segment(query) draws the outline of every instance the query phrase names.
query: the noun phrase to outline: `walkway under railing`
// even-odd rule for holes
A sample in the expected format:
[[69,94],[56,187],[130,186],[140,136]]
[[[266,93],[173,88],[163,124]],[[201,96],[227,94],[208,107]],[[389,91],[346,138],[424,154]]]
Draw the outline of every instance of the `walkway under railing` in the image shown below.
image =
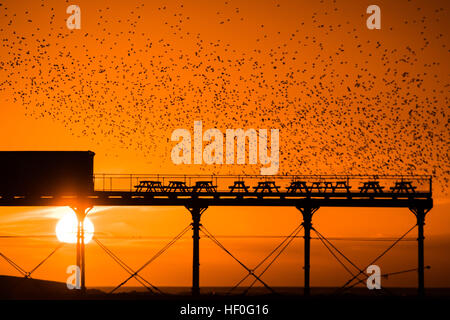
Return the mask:
[[148,174],[95,174],[94,179],[94,187],[96,191],[156,192],[275,192],[310,193],[340,193],[344,192],[361,193],[398,193],[402,194],[423,193],[432,194],[432,177],[427,175],[280,175],[272,176],[250,175],[170,175]]

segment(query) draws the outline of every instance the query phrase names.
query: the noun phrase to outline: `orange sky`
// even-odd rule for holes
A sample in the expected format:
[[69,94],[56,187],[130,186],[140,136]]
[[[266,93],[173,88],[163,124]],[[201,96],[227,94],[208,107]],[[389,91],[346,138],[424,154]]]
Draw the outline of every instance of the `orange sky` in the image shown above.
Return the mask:
[[[179,127],[191,130],[194,120],[202,120],[205,128],[280,128],[280,173],[410,173],[435,175],[434,191],[435,207],[426,219],[426,264],[433,267],[426,273],[426,286],[449,286],[450,204],[448,192],[449,100],[448,2],[444,1],[378,1],[382,14],[382,30],[369,31],[365,25],[367,1],[228,1],[77,1],[83,13],[81,30],[68,31],[65,24],[67,2],[3,1],[0,7],[1,50],[0,77],[0,150],[91,150],[95,152],[95,173],[256,173],[261,165],[251,166],[175,166],[170,162],[171,132]],[[189,214],[184,208],[97,208],[91,216],[99,238],[131,266],[138,268],[169,239],[130,240],[130,236],[153,237],[173,237],[189,223]],[[314,217],[313,224],[323,235],[349,237],[398,237],[414,224],[414,216],[407,209],[339,209],[321,208]],[[300,222],[300,214],[294,209],[268,208],[208,208],[202,222],[215,235],[288,235]],[[68,209],[42,208],[1,208],[0,235],[53,235],[57,220]],[[191,238],[187,236],[142,273],[155,285],[189,285],[191,280]],[[201,241],[201,286],[234,285],[246,272],[206,238]],[[0,239],[0,251],[26,269],[31,269],[57,245],[56,237],[36,239]],[[303,243],[298,238],[263,277],[270,285],[302,285]],[[87,247],[87,286],[110,286],[119,283],[127,275],[91,242]],[[313,241],[311,284],[323,286],[343,284],[349,277],[320,243]],[[223,244],[250,266],[257,263],[277,245],[280,239],[223,239]],[[74,246],[68,244],[35,273],[36,278],[64,281],[66,266],[75,262]],[[383,272],[393,272],[416,267],[416,247],[414,242],[406,242],[379,262]],[[338,241],[336,245],[363,267],[390,243],[361,243]],[[416,273],[389,278],[385,285],[416,286]],[[17,275],[9,265],[0,261],[0,274]]]

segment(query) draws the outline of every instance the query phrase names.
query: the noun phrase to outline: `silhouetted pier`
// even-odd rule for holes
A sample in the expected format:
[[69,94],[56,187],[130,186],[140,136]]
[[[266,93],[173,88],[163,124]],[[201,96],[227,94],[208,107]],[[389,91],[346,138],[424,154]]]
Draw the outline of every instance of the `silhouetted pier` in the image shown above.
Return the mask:
[[[424,229],[425,215],[433,208],[432,191],[432,178],[428,176],[406,175],[287,175],[271,176],[243,175],[170,175],[98,174],[93,177],[94,191],[81,194],[0,194],[0,206],[71,206],[76,213],[79,220],[77,251],[77,264],[81,269],[81,280],[83,291],[85,287],[83,227],[84,216],[95,206],[182,206],[188,209],[192,218],[191,228],[193,232],[193,260],[192,293],[195,295],[200,293],[199,250],[200,230],[227,251],[200,223],[201,216],[209,206],[261,206],[296,207],[302,214],[303,220],[300,228],[296,229],[296,236],[303,227],[304,233],[304,291],[307,296],[310,290],[310,251],[311,231],[315,231],[321,240],[327,241],[312,225],[313,214],[321,207],[376,207],[409,208],[417,217],[418,239],[418,293],[424,295]],[[270,290],[269,286],[257,275],[233,256],[238,262],[258,281]],[[134,277],[138,277],[139,270],[131,273],[129,279],[122,283],[119,287]],[[348,281],[359,280],[358,275]],[[365,272],[360,268],[360,274]]]

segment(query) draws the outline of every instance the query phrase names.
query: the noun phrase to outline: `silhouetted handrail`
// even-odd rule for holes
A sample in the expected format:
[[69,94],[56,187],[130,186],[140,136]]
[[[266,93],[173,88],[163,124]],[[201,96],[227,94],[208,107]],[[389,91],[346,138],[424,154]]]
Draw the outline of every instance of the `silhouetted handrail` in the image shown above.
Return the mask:
[[[330,175],[276,175],[272,176],[252,175],[219,175],[197,174],[190,175],[178,174],[95,174],[93,178],[96,191],[160,192],[169,191],[198,192],[202,191],[197,185],[209,183],[210,188],[203,188],[203,191],[214,192],[232,192],[238,184],[245,183],[250,193],[259,191],[274,192],[297,192],[309,183],[305,192],[329,192],[333,193],[352,192],[368,193],[372,192],[379,193],[396,193],[400,195],[414,193],[432,193],[432,175],[403,175],[399,174],[389,175],[372,174],[368,175],[346,175],[342,174]],[[273,188],[265,187],[269,182]]]

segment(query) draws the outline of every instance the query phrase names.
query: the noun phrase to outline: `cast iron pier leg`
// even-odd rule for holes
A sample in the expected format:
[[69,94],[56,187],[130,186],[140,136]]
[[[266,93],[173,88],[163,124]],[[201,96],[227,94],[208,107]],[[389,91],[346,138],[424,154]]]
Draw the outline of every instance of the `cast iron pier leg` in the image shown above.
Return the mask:
[[199,260],[200,250],[199,251],[200,234],[199,234],[201,223],[200,225],[200,220],[202,213],[208,208],[198,207],[188,207],[188,209],[191,213],[192,217],[193,243],[193,263],[192,272],[193,270],[192,277],[192,295],[197,296],[200,294],[200,287],[199,283],[200,279],[200,264]]
[[311,237],[310,233],[312,226],[312,219],[313,213],[319,208],[314,208],[310,206],[302,207],[297,206],[297,209],[299,209],[303,216],[304,238],[304,295],[309,297],[310,293],[310,243]]
[[85,278],[85,253],[84,230],[84,224],[85,218],[88,213],[92,208],[77,207],[75,208],[71,208],[75,211],[77,218],[77,243],[76,247],[77,255],[77,266],[80,271],[80,286],[81,292],[83,295],[86,291]]
[[430,211],[430,209],[421,207],[409,208],[415,215],[417,219],[418,233],[418,239],[417,237],[418,245],[418,269],[417,267],[418,273],[418,296],[425,296],[424,271],[425,267],[424,262],[424,232],[425,218],[426,214]]
[[424,296],[425,292],[424,291],[424,223],[424,214],[419,214],[417,218],[418,226],[418,293],[420,296]]
[[425,217],[426,213],[423,208],[419,208],[415,210],[415,214],[417,219],[418,231],[418,239],[417,237],[418,245],[418,296],[425,296],[424,275],[424,233]]

